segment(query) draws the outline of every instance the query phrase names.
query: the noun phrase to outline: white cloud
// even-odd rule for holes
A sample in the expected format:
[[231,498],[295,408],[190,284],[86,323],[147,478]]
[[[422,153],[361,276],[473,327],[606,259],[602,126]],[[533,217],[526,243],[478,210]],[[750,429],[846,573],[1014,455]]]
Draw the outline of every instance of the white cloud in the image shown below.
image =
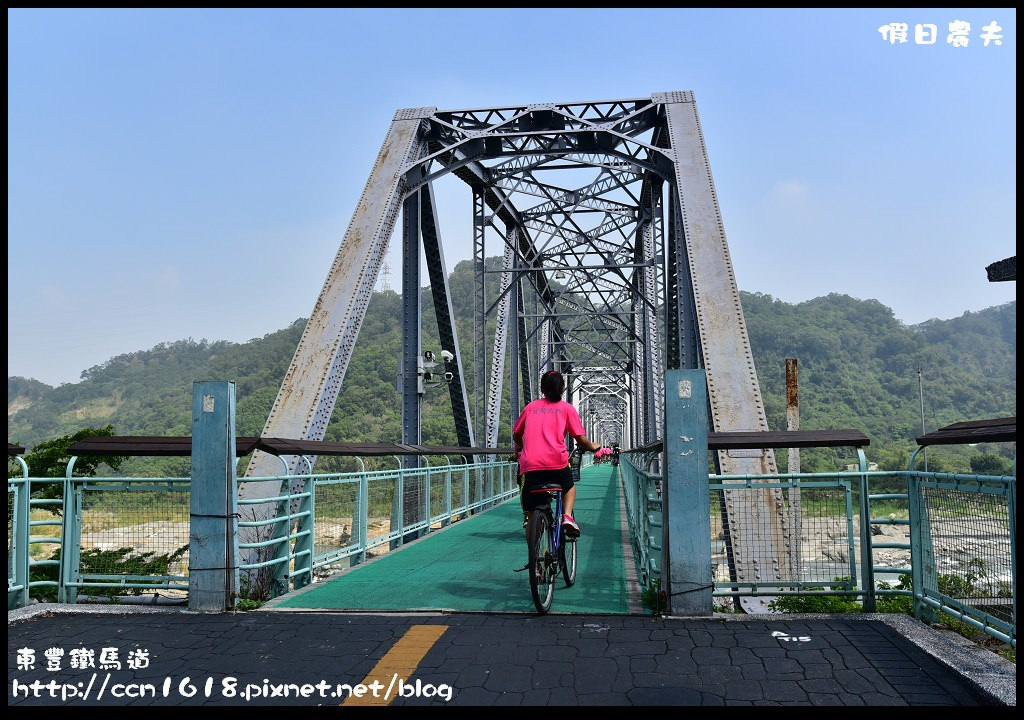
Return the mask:
[[788,180],[777,183],[772,191],[774,198],[781,200],[792,201],[800,200],[806,197],[809,192],[808,186],[803,182],[796,180]]

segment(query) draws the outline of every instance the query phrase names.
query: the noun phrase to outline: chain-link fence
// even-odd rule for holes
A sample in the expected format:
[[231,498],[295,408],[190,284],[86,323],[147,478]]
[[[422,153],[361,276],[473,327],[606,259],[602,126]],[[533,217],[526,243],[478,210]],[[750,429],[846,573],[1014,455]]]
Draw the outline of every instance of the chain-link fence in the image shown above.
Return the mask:
[[634,559],[640,584],[646,588],[660,577],[662,531],[661,478],[660,472],[651,469],[657,466],[660,456],[658,452],[622,452],[619,467],[626,509],[627,521],[634,552]]
[[[875,610],[877,597],[913,597],[920,617],[923,606],[942,611],[1005,641],[1015,640],[1015,477],[946,474],[911,471],[872,471],[734,476],[709,476],[712,574],[715,597],[838,595],[860,601],[866,610]],[[640,583],[646,590],[659,581],[662,534],[662,475],[657,472],[659,452],[623,452],[620,467],[629,527]],[[741,568],[736,547],[745,542],[743,557],[750,567]]]
[[441,465],[429,467],[314,476],[315,538],[314,568],[320,576],[386,553],[403,543],[466,517],[475,511],[512,497],[517,490],[514,463],[494,463]]
[[71,495],[64,498],[64,515],[75,520],[65,525],[61,559],[61,586],[67,594],[66,601],[73,602],[80,596],[103,596],[112,598],[124,595],[156,594],[166,598],[182,600],[187,597],[190,520],[190,479],[73,478],[64,486]]
[[911,471],[908,475],[911,496],[918,499],[922,521],[920,536],[913,544],[920,546],[920,574],[923,580],[923,603],[989,632],[993,629],[1005,635],[1015,635],[1015,525],[1015,476],[975,476]]

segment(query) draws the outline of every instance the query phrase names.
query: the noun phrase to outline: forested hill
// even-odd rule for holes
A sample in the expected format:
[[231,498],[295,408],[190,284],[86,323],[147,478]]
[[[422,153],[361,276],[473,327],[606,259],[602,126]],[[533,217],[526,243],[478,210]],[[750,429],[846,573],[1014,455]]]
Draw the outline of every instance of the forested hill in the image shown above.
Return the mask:
[[[921,428],[917,372],[921,370],[928,430],[954,422],[1016,415],[1016,337],[1015,302],[948,320],[932,320],[917,326],[905,326],[882,303],[835,294],[793,305],[764,294],[740,293],[770,429],[785,429],[785,358],[796,357],[799,363],[800,416],[802,429],[857,428],[872,438],[868,457],[884,467],[903,468]],[[9,441],[31,448],[37,443],[89,427],[113,426],[116,435],[188,435],[191,427],[192,383],[196,380],[222,379],[235,382],[238,434],[259,435],[306,322],[300,318],[289,327],[245,343],[182,340],[115,357],[82,373],[82,381],[53,388],[30,378],[8,377]],[[396,442],[400,437],[400,399],[395,387],[401,339],[401,297],[393,292],[374,293],[325,439],[370,442]],[[451,285],[466,372],[472,386],[471,265],[464,261],[452,273]],[[424,444],[452,444],[456,442],[447,392],[437,387],[426,394],[422,428]],[[424,311],[424,348],[437,348],[436,329],[431,311]],[[424,290],[424,308],[431,308],[430,291]],[[170,459],[146,461],[169,468]],[[803,470],[824,471],[835,467],[812,467]]]

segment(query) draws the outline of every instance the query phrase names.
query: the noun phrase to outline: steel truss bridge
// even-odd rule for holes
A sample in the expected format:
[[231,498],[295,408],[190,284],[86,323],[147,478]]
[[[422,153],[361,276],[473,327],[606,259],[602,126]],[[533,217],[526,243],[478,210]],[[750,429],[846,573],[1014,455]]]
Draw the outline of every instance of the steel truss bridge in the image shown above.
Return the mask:
[[[706,370],[712,431],[767,431],[766,417],[693,92],[677,91],[630,99],[449,110],[421,106],[396,112],[262,433],[264,437],[323,439],[392,235],[400,239],[402,250],[403,345],[400,363],[403,444],[419,445],[424,369],[421,342],[421,286],[429,282],[442,347],[451,353],[449,389],[457,438],[462,447],[497,447],[499,427],[514,420],[525,403],[539,395],[538,378],[544,369],[560,369],[593,439],[630,449],[661,440],[665,402],[664,371],[678,367]],[[759,493],[724,492],[722,512],[729,525],[736,581],[769,582],[789,575],[789,531],[779,491],[767,488]],[[435,182],[451,174],[468,184],[472,195],[474,286],[473,358],[460,354],[439,224]],[[772,474],[778,471],[771,450],[728,450],[713,457],[720,475]],[[258,451],[246,475],[279,475],[280,460]],[[249,497],[272,496],[279,489],[246,482]],[[757,610],[771,598],[744,599],[748,610]],[[501,416],[502,399],[507,389],[512,418]],[[501,267],[486,266],[485,258],[501,255]],[[743,528],[760,528],[757,537]],[[421,260],[429,277],[421,278]]]

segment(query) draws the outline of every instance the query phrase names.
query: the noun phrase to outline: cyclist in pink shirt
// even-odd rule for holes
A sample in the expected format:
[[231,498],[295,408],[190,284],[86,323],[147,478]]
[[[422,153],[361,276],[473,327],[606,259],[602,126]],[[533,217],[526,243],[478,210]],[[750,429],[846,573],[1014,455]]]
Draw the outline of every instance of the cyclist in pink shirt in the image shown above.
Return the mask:
[[547,501],[543,495],[529,493],[529,488],[546,484],[559,484],[562,488],[564,514],[561,523],[566,534],[575,537],[579,535],[580,530],[572,515],[576,493],[569,464],[569,455],[565,438],[570,435],[583,450],[598,451],[602,448],[588,439],[577,411],[571,404],[561,399],[565,389],[565,381],[561,373],[553,370],[545,373],[541,379],[541,391],[545,397],[528,403],[512,428],[513,438],[519,464],[520,502],[527,518],[532,509]]

